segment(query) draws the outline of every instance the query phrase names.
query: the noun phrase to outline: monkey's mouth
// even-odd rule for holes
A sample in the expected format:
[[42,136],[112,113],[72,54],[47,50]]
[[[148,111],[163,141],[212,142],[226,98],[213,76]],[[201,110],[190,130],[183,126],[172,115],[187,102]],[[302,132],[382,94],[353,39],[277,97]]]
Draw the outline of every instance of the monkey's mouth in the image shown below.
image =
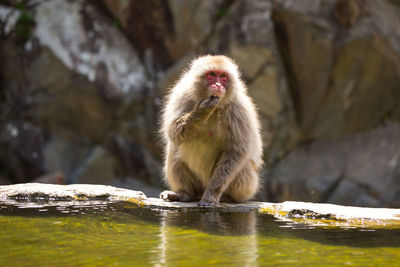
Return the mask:
[[220,85],[220,86],[214,84],[210,86],[210,90],[212,95],[218,97],[218,98],[222,96],[225,92],[226,91],[225,87]]

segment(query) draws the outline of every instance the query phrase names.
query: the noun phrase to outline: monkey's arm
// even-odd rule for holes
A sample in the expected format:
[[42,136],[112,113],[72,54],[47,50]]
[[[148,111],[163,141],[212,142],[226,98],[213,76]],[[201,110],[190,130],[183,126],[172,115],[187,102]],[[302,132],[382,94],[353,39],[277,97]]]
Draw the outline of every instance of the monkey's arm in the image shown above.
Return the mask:
[[167,128],[168,128],[168,135],[171,141],[178,144],[193,137],[201,131],[203,125],[207,120],[209,116],[214,110],[219,99],[215,97],[211,96],[195,105],[192,110],[181,115],[172,120]]
[[247,157],[248,159],[249,136],[242,133],[248,133],[249,129],[245,129],[250,126],[245,121],[230,119],[232,126],[234,130],[231,134],[231,140],[227,143],[231,143],[221,154],[212,174],[210,182],[203,195],[201,201],[197,204],[200,206],[213,206],[219,203],[220,197],[245,164]]

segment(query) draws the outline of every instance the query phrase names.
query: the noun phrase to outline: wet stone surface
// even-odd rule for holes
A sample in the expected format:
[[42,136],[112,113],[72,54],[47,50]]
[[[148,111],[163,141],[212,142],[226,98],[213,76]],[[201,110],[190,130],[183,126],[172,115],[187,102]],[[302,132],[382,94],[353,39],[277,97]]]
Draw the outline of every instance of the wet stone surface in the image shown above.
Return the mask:
[[101,185],[76,184],[72,185],[57,185],[33,183],[29,184],[20,184],[0,186],[0,203],[6,205],[13,205],[21,207],[39,207],[85,205],[90,205],[94,201],[102,201],[106,203],[125,201],[133,203],[144,209],[169,210],[188,210],[201,212],[205,210],[209,210],[235,212],[255,212],[272,215],[276,218],[285,221],[290,221],[295,223],[308,224],[327,227],[358,227],[381,228],[400,228],[400,209],[372,208],[365,208],[315,203],[289,201],[280,203],[256,202],[252,201],[245,203],[221,203],[216,207],[198,207],[196,202],[190,202],[186,203],[178,202],[169,202],[156,198],[147,198],[143,192]]

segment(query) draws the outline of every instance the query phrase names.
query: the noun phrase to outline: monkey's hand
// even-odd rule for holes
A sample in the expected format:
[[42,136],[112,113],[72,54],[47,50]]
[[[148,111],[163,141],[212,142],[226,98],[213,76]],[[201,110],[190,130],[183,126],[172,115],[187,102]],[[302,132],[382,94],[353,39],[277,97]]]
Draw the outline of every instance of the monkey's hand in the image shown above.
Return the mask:
[[201,101],[200,102],[199,104],[201,108],[207,108],[205,109],[215,107],[219,100],[219,97],[217,96],[211,95],[210,97]]
[[214,207],[218,205],[219,201],[218,201],[212,197],[210,196],[203,196],[201,200],[197,203],[197,206],[202,207]]
[[219,97],[212,95],[210,97],[201,101],[194,107],[193,114],[192,113],[193,116],[202,117],[206,117],[210,114],[211,114],[214,109],[216,108],[217,104],[219,101]]

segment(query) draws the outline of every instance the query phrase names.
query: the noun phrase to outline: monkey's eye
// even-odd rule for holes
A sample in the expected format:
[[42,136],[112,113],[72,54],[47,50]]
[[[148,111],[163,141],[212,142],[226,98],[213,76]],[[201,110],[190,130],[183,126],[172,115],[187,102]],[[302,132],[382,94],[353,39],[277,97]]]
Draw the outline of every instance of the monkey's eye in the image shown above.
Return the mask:
[[216,77],[216,74],[214,72],[210,72],[209,75],[213,77]]
[[222,74],[221,73],[220,78],[226,78],[226,74]]

